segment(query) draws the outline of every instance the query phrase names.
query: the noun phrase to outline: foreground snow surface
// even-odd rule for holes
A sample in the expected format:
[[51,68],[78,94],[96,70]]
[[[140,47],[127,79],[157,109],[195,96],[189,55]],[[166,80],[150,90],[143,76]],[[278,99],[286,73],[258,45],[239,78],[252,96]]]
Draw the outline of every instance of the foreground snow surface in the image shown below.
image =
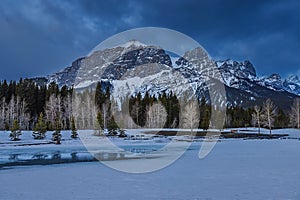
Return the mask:
[[[116,171],[98,162],[92,162],[36,166],[26,166],[9,168],[0,170],[0,199],[7,200],[28,199],[41,199],[45,200],[60,199],[72,200],[81,199],[178,199],[277,199],[300,199],[300,141],[296,139],[256,140],[227,139],[217,143],[212,152],[206,158],[199,160],[198,153],[202,142],[194,142],[181,158],[171,165],[161,170],[143,174],[133,174]],[[299,131],[291,130],[278,130],[279,133],[286,132],[292,135],[300,135]],[[119,160],[114,162],[128,162],[128,160]]]

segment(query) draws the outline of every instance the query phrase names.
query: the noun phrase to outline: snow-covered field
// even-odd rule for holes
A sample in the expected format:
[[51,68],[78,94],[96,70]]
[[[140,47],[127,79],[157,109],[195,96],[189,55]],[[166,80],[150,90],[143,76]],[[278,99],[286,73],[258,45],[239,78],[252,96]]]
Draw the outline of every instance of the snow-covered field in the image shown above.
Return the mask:
[[[203,159],[198,159],[198,153],[202,142],[193,142],[186,152],[174,163],[160,170],[150,173],[134,174],[122,172],[112,169],[99,162],[79,162],[67,164],[20,166],[16,166],[0,168],[0,199],[6,200],[15,199],[41,199],[45,200],[50,199],[137,199],[240,199],[300,199],[300,139],[300,131],[291,129],[274,130],[274,134],[288,134],[292,139],[254,140],[232,139],[223,139],[218,142],[208,156]],[[73,140],[69,139],[70,132],[66,131],[63,135],[62,145],[47,144],[26,146],[38,142],[48,142],[51,137],[50,132],[44,141],[36,141],[32,139],[31,132],[24,132],[20,141],[14,142],[9,141],[7,132],[0,132],[0,165],[15,160],[29,159],[36,155],[44,155],[44,159],[51,159],[59,154],[60,158],[69,158],[73,152],[81,158],[88,157],[88,153],[80,140]],[[145,151],[158,148],[169,142],[169,138],[163,138],[140,141],[136,140],[126,140],[115,138],[113,142],[123,148],[134,149],[138,155],[141,148]],[[106,162],[114,162],[122,165],[132,161],[127,159],[118,159]],[[132,134],[140,134],[138,130],[128,132]],[[177,141],[178,146],[188,143]],[[138,159],[141,163],[147,159]]]

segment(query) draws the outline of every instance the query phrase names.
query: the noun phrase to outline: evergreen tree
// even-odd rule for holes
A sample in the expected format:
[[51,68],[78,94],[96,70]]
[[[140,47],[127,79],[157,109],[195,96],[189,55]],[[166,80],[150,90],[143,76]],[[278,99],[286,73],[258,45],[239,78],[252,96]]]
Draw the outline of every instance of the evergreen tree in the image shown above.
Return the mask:
[[8,85],[6,80],[4,80],[1,86],[2,86],[1,89],[1,98],[5,98],[6,102],[8,102],[7,96],[8,92]]
[[284,112],[282,109],[278,109],[277,115],[276,115],[274,123],[274,127],[277,128],[286,128],[289,123],[289,118]]
[[252,117],[253,109],[246,109],[246,110],[239,106],[235,106],[234,108],[233,106],[226,109],[226,127],[235,128],[241,127],[245,127],[249,126],[252,122]]
[[58,95],[60,92],[58,85],[54,82],[54,81],[50,83],[48,87],[47,92],[46,99],[48,100],[50,96],[54,94],[54,95]]
[[68,93],[68,88],[65,84],[64,86],[62,86],[59,92],[59,94],[60,94],[62,99],[64,100],[67,96],[69,92]]
[[20,140],[19,137],[21,134],[20,127],[18,121],[19,120],[14,120],[13,125],[11,128],[11,132],[9,136],[11,140],[16,141],[16,140]]
[[117,135],[117,129],[119,129],[119,128],[116,122],[115,121],[113,116],[109,119],[108,123],[108,127],[107,128],[108,130],[108,134],[111,135]]
[[40,113],[38,120],[38,121],[35,126],[34,129],[34,131],[32,135],[33,135],[34,139],[44,139],[46,135],[47,127],[47,126],[44,121],[44,118],[42,113]]
[[58,117],[57,119],[56,117],[55,124],[55,130],[52,135],[52,142],[53,140],[56,144],[60,144],[62,135],[61,134],[61,124]]
[[128,137],[124,129],[119,129],[119,133],[118,137],[119,137],[123,138]]
[[98,136],[102,136],[103,134],[104,128],[104,124],[101,112],[98,112],[97,114],[94,130],[94,134]]
[[5,122],[5,126],[4,124],[5,128],[6,129],[4,130],[9,131],[10,127],[9,129],[9,125],[8,122]]
[[46,102],[46,98],[47,88],[46,86],[41,86],[43,87],[36,87],[36,94],[37,92],[36,97],[36,109],[35,113],[39,113],[44,112],[44,110]]
[[103,103],[105,102],[105,96],[103,92],[101,87],[101,83],[99,81],[96,86],[95,95],[95,102],[97,106],[99,109],[101,108]]
[[203,98],[205,97],[201,98],[200,103],[200,115],[199,124],[199,128],[201,128],[205,130],[207,130],[209,128],[211,112],[211,106],[207,104],[205,98]]
[[210,110],[208,106],[205,106],[203,114],[204,115],[199,117],[201,117],[200,125],[200,129],[201,128],[205,130],[207,130],[209,128],[210,122],[210,118],[211,114]]
[[103,128],[104,130],[104,124],[101,112],[98,112],[97,115],[97,122],[102,130]]
[[72,116],[71,121],[71,138],[78,138],[78,135],[76,127],[75,120],[74,116]]

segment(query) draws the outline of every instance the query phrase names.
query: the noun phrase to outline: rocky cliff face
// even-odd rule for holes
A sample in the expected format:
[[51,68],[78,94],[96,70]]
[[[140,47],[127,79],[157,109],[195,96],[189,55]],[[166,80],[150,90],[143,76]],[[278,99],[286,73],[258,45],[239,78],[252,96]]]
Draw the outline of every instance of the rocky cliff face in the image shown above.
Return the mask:
[[55,82],[61,87],[65,85],[71,87],[75,82],[75,81],[77,74],[85,59],[86,58],[80,58],[76,60],[75,60],[70,67],[68,67],[58,72],[47,77],[47,81],[48,83],[53,82]]
[[129,51],[121,55],[116,59],[111,62],[106,68],[103,73],[101,78],[104,79],[117,80],[121,78],[127,71],[136,67],[137,66],[156,63],[161,65],[165,65],[170,66],[172,65],[170,57],[166,54],[164,50],[154,47],[145,47],[143,48],[130,51]]

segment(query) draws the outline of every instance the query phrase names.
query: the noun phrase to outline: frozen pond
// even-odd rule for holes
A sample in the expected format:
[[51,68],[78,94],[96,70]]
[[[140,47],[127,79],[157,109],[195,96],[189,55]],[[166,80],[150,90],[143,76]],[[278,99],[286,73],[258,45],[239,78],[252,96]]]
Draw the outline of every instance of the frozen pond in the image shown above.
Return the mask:
[[[296,200],[300,199],[299,183],[300,177],[300,140],[223,140],[218,143],[210,154],[205,159],[199,159],[198,154],[201,142],[194,143],[184,155],[170,166],[154,172],[141,174],[134,174],[117,171],[97,162],[92,162],[37,166],[28,166],[16,167],[0,170],[0,199],[10,200],[21,199],[41,199],[45,200],[60,199],[68,200],[91,199],[129,199],[138,200],[142,198],[147,200],[156,199],[172,199],[177,200],[194,199],[228,199],[232,200],[249,199],[289,199]],[[132,160],[115,160],[110,162],[126,163]]]

